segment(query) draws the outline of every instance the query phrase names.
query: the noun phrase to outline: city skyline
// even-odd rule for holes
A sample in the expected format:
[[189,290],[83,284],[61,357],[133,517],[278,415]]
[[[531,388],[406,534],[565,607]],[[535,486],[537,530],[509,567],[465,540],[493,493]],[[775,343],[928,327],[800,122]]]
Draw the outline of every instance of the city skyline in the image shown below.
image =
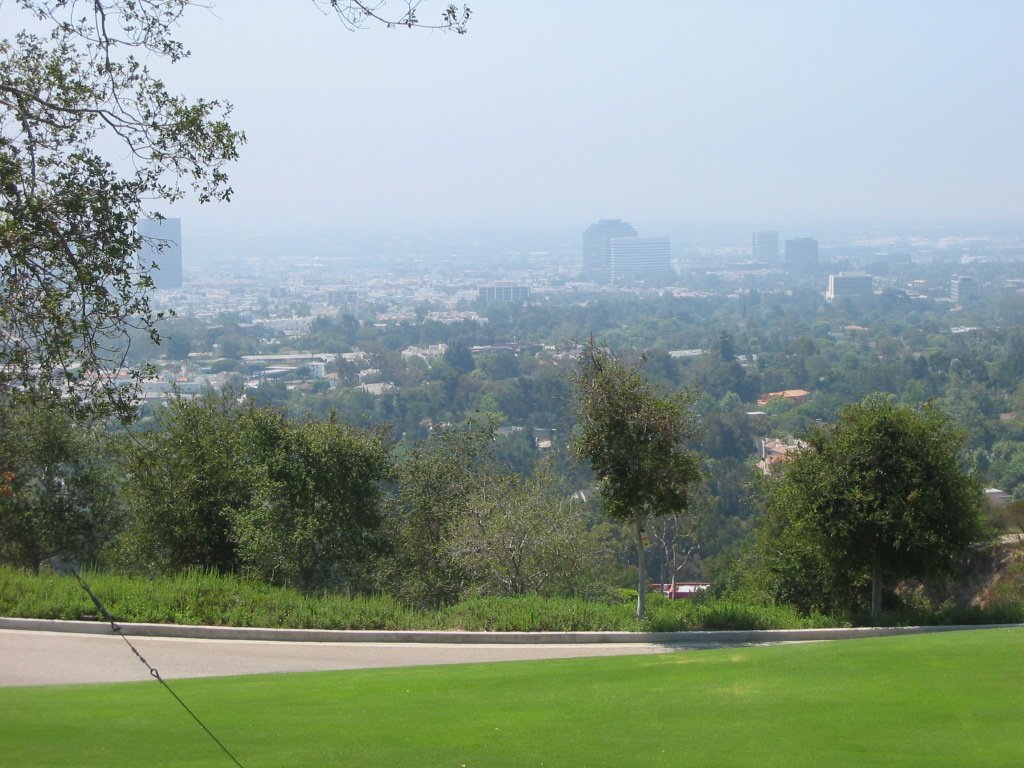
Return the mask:
[[[229,98],[237,105],[234,121],[250,138],[232,172],[233,203],[199,208],[189,203],[164,213],[187,219],[198,240],[211,233],[426,231],[515,227],[576,229],[601,217],[616,216],[676,239],[687,230],[748,232],[769,229],[819,236],[830,227],[863,225],[995,223],[1019,226],[1024,163],[1017,136],[1024,117],[1024,85],[1013,75],[1017,41],[1024,30],[1024,8],[1004,1],[987,4],[913,2],[825,8],[813,3],[651,3],[643,13],[625,15],[617,3],[596,3],[584,14],[548,4],[476,2],[469,35],[377,29],[349,32],[311,7],[268,8],[254,15],[236,0],[219,0],[210,14],[199,8],[187,15],[180,36],[194,56],[165,75],[173,87],[194,95]],[[441,8],[426,2],[419,11],[424,20]]]

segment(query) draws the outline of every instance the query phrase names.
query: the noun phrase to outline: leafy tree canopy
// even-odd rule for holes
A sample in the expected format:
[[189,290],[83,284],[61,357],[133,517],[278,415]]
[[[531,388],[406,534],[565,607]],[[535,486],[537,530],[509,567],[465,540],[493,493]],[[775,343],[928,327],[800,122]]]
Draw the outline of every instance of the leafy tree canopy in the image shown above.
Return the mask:
[[470,350],[466,344],[462,341],[457,339],[449,343],[443,357],[444,362],[460,373],[469,373],[475,369],[475,364]]
[[129,523],[121,539],[122,558],[163,572],[192,567],[251,573],[270,583],[283,583],[306,589],[349,587],[362,583],[370,559],[380,548],[382,484],[392,470],[387,449],[380,436],[352,429],[334,421],[294,424],[278,411],[240,406],[228,395],[173,401],[157,415],[159,428],[143,434],[129,456],[130,479],[126,487],[130,511]]
[[[245,137],[226,122],[231,107],[225,103],[174,95],[144,62],[154,56],[177,62],[188,54],[172,34],[189,2],[140,3],[121,0],[88,3],[23,0],[17,3],[31,28],[0,41],[0,192],[4,213],[0,230],[0,385],[68,399],[73,403],[111,405],[122,416],[129,415],[134,388],[111,375],[124,362],[131,328],[142,328],[157,338],[146,292],[152,285],[146,264],[140,263],[137,221],[145,215],[160,215],[156,207],[195,192],[202,201],[227,199],[231,193],[224,167],[236,157]],[[113,159],[127,151],[129,164]]]
[[685,441],[696,434],[688,408],[689,398],[683,394],[660,396],[644,379],[639,370],[618,360],[607,350],[592,340],[585,346],[576,380],[578,431],[574,445],[576,455],[589,461],[599,481],[602,500],[608,514],[628,522],[650,515],[672,514],[686,509],[689,499],[689,487],[699,476],[697,455],[686,448]]
[[61,409],[43,403],[12,406],[0,399],[0,528],[0,561],[38,570],[41,561],[54,556],[81,562],[94,562],[109,543],[119,521],[121,509],[117,494],[117,475],[113,465],[111,440],[103,429],[93,424],[76,423]]
[[394,572],[381,574],[393,591],[415,604],[435,606],[456,601],[462,593],[468,578],[462,563],[448,552],[452,525],[467,513],[474,495],[499,475],[491,449],[496,424],[486,419],[469,421],[462,425],[435,432],[427,439],[420,441],[398,458],[396,469],[398,486],[387,521],[396,548],[391,563]]
[[980,485],[962,466],[958,453],[964,437],[947,416],[929,404],[919,409],[896,405],[890,398],[876,395],[843,409],[835,426],[817,430],[808,437],[809,447],[786,464],[783,477],[769,489],[769,515],[793,547],[765,541],[765,546],[778,552],[782,582],[814,583],[807,570],[819,569],[825,578],[816,580],[841,594],[845,583],[848,601],[851,587],[868,579],[872,582],[872,612],[879,612],[882,582],[952,572],[964,550],[979,536]]

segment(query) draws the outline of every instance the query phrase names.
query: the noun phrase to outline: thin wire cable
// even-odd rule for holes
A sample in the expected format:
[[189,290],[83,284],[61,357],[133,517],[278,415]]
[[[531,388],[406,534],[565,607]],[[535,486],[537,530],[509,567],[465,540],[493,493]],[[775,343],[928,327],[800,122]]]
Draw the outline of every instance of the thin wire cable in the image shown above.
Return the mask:
[[121,627],[100,600],[73,565],[66,563],[60,563],[61,568],[65,569],[73,575],[79,584],[88,595],[105,620],[110,624],[112,631],[120,637],[128,646],[134,654],[147,668],[151,676],[159,682],[224,753],[238,768],[246,768],[235,756],[217,737],[210,729],[170,686],[155,667],[151,664],[147,660],[122,631]]

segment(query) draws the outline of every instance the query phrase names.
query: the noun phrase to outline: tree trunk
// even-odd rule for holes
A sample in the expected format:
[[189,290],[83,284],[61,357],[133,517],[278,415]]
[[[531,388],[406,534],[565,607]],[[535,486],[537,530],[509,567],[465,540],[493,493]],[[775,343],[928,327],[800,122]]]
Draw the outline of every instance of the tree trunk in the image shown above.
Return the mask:
[[872,619],[877,621],[881,616],[882,600],[882,582],[880,570],[877,560],[872,563],[872,598],[871,613]]
[[636,614],[637,621],[642,620],[645,618],[646,594],[645,550],[643,542],[643,518],[638,516],[635,520],[635,533],[638,552],[638,592]]

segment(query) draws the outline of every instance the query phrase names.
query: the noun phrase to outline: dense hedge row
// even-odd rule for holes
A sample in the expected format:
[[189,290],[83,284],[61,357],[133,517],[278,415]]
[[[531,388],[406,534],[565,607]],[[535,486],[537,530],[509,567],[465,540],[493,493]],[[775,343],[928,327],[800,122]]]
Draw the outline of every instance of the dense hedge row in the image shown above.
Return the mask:
[[[415,610],[388,596],[307,595],[288,588],[272,587],[252,579],[190,571],[176,576],[156,578],[130,577],[102,572],[86,572],[84,577],[118,621],[293,628],[409,630],[574,631],[648,630],[659,631],[738,629],[807,628],[848,624],[850,619],[816,615],[804,618],[791,608],[748,604],[729,600],[709,598],[672,602],[652,594],[647,619],[639,625],[633,616],[635,596],[624,593],[603,601],[535,596],[472,599],[432,611]],[[52,573],[35,574],[0,566],[0,615],[50,619],[78,619],[95,616],[96,610],[87,594],[73,578]],[[887,615],[883,621],[890,624],[1016,623],[1024,621],[1024,606],[1014,605],[997,609],[962,609]]]

